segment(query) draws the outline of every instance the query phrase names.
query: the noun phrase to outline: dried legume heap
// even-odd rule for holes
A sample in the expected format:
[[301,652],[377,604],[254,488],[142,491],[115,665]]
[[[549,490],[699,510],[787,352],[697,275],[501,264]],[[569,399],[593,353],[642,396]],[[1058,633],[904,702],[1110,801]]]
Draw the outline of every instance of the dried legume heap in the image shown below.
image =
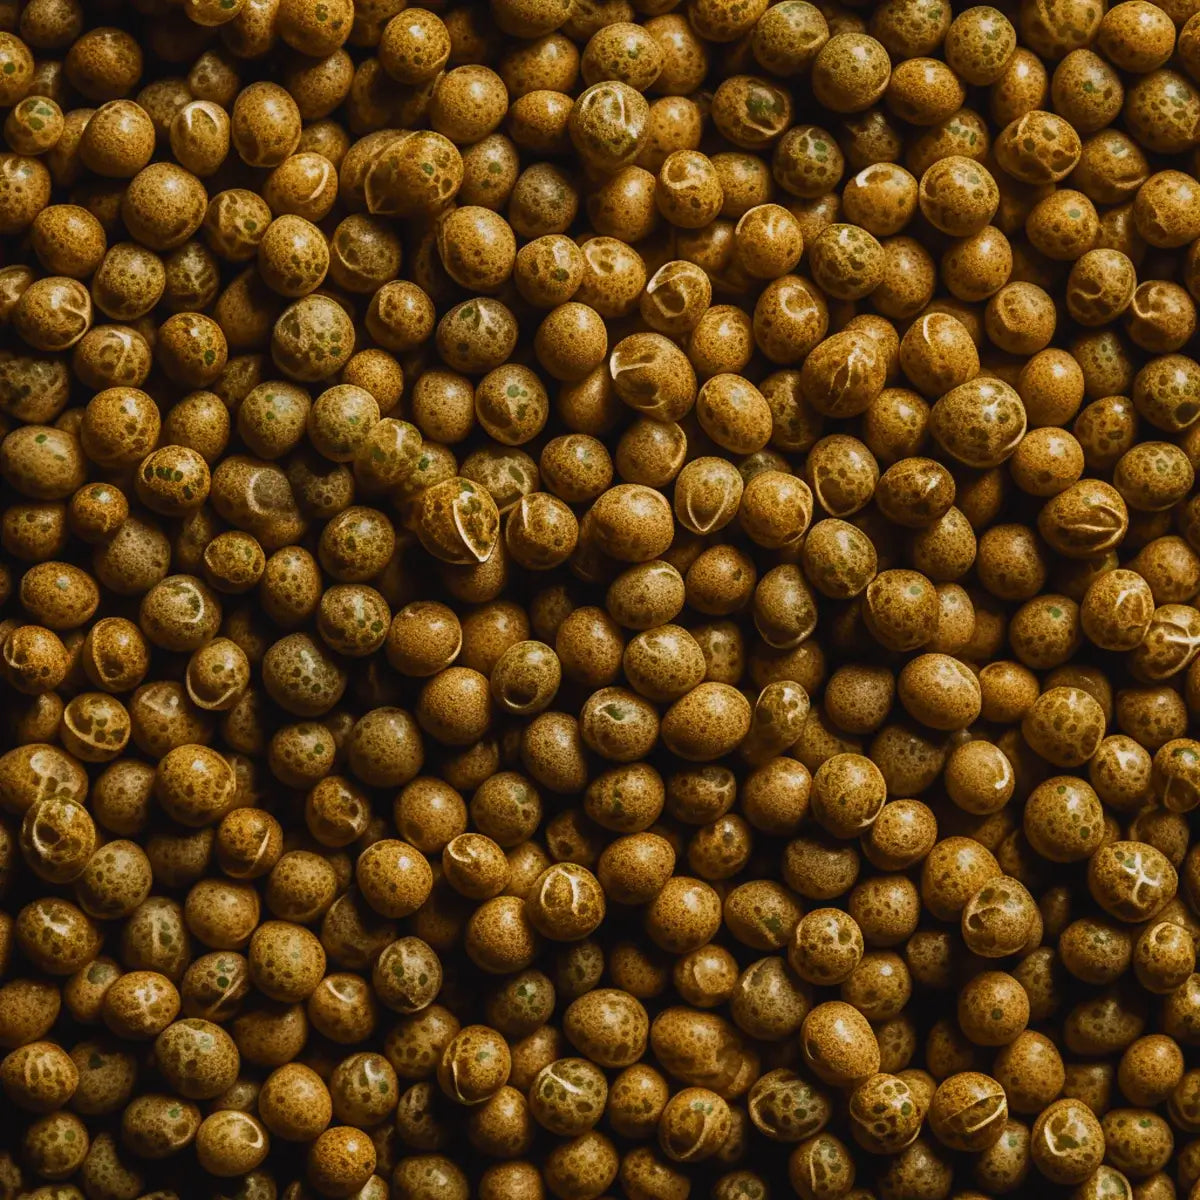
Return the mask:
[[400,0],[0,0],[0,602],[4,753],[0,759],[0,1200],[701,1200],[974,1200],[1005,1195],[1098,1200],[1200,1199],[1200,742],[1188,736],[1200,715],[1200,362],[1200,0],[1033,0],[954,9],[943,0],[501,0],[408,7]]

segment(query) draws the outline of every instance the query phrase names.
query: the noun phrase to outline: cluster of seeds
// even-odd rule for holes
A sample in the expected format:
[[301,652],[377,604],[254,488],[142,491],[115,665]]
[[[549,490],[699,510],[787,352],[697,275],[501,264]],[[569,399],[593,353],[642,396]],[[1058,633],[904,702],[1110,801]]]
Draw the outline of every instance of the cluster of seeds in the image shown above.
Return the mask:
[[1200,1200],[1200,739],[1200,361],[1200,0],[998,0],[999,7],[916,0],[428,0],[0,0],[0,738],[0,1200],[971,1200],[1008,1195],[1098,1200]]

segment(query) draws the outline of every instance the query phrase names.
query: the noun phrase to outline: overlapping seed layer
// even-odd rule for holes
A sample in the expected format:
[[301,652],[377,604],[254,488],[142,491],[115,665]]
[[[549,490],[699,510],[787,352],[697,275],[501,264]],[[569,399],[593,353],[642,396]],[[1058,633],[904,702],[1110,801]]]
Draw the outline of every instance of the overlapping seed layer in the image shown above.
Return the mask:
[[971,1200],[1009,1195],[1096,1200],[1200,1200],[1200,742],[1188,736],[1200,714],[1200,365],[1193,356],[1200,282],[1200,0],[1002,0],[999,8],[923,0],[431,0],[0,0],[0,737],[0,1200]]

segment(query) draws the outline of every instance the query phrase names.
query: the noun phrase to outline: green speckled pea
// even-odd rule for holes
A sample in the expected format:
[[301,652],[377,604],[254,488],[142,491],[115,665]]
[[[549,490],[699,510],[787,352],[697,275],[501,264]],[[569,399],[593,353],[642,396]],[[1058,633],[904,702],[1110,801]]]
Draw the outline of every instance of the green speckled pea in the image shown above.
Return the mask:
[[1133,841],[1113,841],[1102,846],[1090,859],[1088,865],[1088,885],[1093,897],[1109,914],[1125,922],[1145,921],[1154,916],[1174,896],[1177,885],[1177,874],[1170,862],[1159,850],[1145,843]]
[[914,1140],[920,1131],[925,1106],[906,1081],[894,1075],[877,1074],[862,1082],[851,1094],[849,1104],[851,1131],[857,1142],[871,1153],[897,1153]]
[[205,1020],[188,1018],[174,1023],[161,1032],[156,1039],[154,1050],[156,1064],[173,1091],[189,1099],[210,1099],[221,1094],[236,1080],[240,1063],[239,1056],[233,1041],[223,1029]]
[[0,1064],[0,1084],[11,1101],[28,1112],[42,1113],[63,1107],[70,1099],[78,1085],[79,1074],[71,1057],[59,1046],[52,1042],[32,1042],[9,1053]]

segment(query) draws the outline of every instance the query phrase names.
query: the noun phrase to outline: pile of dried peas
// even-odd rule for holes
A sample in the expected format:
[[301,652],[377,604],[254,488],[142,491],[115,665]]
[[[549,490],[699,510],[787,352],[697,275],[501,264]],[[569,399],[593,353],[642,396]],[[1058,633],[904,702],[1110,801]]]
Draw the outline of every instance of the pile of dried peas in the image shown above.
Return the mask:
[[943,0],[497,0],[412,7],[390,0],[0,0],[0,677],[3,687],[0,775],[0,1200],[598,1200],[976,1200],[1004,1195],[1136,1200],[1200,1198],[1200,742],[1187,735],[1200,716],[1200,363],[1193,359],[1200,281],[1200,0],[1036,0],[954,9]]

